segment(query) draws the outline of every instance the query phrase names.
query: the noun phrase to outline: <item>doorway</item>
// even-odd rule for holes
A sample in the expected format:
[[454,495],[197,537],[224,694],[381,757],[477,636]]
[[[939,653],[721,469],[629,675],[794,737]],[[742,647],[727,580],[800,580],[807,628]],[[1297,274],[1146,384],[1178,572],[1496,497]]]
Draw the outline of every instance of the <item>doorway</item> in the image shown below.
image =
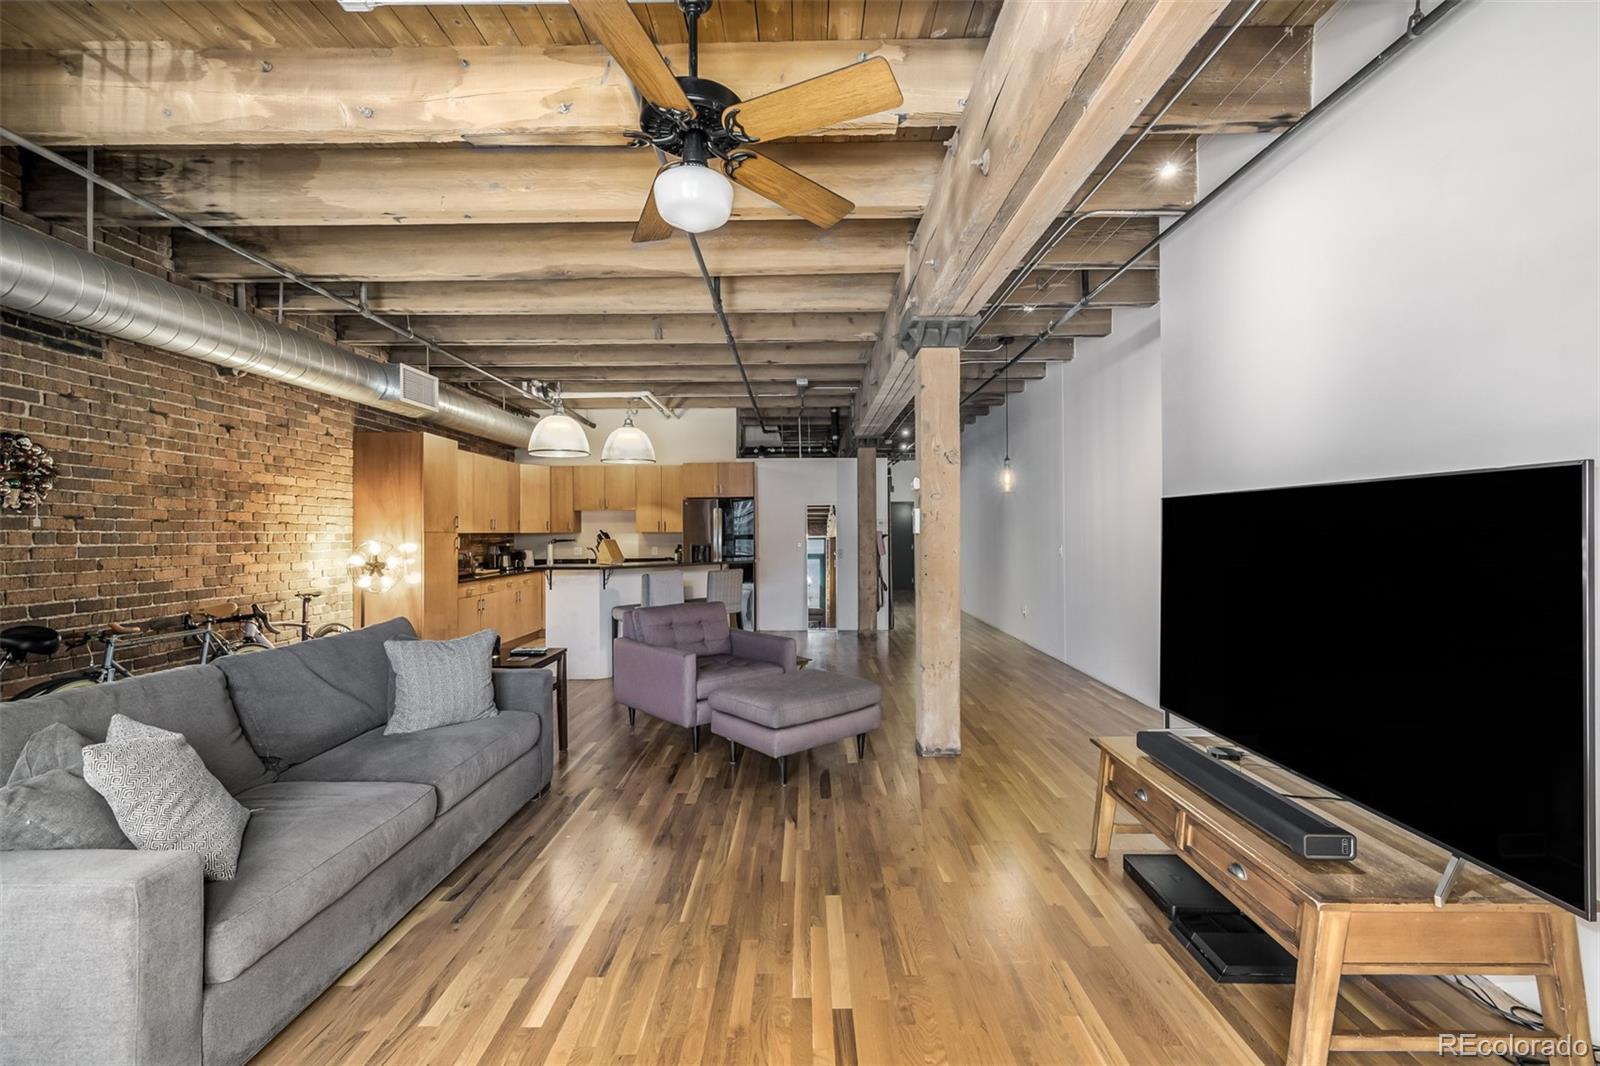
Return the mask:
[[915,587],[915,564],[913,526],[913,514],[914,504],[908,501],[890,502],[890,529],[889,533],[890,585],[894,594],[908,594],[913,592]]
[[806,510],[806,561],[805,568],[807,623],[809,629],[837,629],[837,520],[835,507],[831,505],[809,505]]

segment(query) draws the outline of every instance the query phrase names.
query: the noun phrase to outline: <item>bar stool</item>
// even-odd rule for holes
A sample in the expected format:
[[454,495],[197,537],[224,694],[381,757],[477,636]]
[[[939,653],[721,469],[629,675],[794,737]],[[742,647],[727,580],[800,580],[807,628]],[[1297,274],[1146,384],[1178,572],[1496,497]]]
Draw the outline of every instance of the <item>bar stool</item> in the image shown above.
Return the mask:
[[722,603],[730,616],[730,625],[736,628],[742,628],[743,588],[743,573],[739,570],[717,570],[708,573],[706,600]]
[[684,603],[684,578],[681,569],[646,571],[643,575],[641,605],[649,607],[671,605]]

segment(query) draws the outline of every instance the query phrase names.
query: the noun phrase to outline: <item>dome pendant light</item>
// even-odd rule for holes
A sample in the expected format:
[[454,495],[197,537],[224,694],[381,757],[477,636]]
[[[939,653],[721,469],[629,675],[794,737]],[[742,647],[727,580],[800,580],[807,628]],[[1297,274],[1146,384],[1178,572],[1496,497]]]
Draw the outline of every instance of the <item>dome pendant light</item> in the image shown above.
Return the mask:
[[733,186],[726,177],[708,166],[703,134],[691,129],[685,136],[681,162],[661,170],[653,183],[653,195],[657,212],[664,221],[675,228],[691,233],[703,233],[724,226],[730,218],[733,201]]
[[607,464],[630,465],[652,464],[656,462],[655,450],[649,437],[644,431],[634,426],[633,417],[636,409],[630,407],[622,425],[610,433],[602,449],[601,462]]
[[1004,382],[1007,390],[1003,402],[1005,425],[1005,456],[1000,477],[1000,485],[1002,493],[1011,493],[1015,486],[1015,474],[1011,465],[1009,452],[1009,367],[1004,373]]
[[582,458],[591,455],[591,448],[580,422],[565,413],[559,387],[553,398],[554,411],[540,418],[536,423],[529,439],[528,452],[536,458]]

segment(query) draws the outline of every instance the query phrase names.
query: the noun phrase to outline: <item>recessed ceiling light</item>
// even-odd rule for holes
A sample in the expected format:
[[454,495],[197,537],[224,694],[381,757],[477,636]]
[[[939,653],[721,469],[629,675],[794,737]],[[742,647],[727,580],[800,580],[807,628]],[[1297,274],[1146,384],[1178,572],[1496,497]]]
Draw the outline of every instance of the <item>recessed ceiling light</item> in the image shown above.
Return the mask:
[[900,434],[903,437],[909,437],[911,434],[911,430],[909,426],[901,427]]
[[1175,161],[1169,160],[1162,165],[1159,172],[1159,176],[1163,179],[1171,179],[1177,176],[1181,171],[1180,165]]

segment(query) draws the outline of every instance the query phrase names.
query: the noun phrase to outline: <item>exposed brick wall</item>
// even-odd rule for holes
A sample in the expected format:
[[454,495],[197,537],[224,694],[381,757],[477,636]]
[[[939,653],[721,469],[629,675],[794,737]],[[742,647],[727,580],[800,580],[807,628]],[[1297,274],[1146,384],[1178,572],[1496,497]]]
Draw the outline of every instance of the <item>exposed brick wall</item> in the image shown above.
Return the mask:
[[[0,513],[0,627],[31,621],[72,632],[230,602],[258,602],[281,617],[298,617],[297,590],[323,590],[313,607],[313,622],[351,621],[352,601],[343,563],[350,553],[353,435],[358,430],[427,430],[453,437],[470,449],[508,458],[510,449],[251,375],[225,376],[205,363],[32,318],[0,314],[0,429],[25,432],[53,453],[57,466],[56,486],[37,516]],[[166,236],[161,230],[99,230],[97,251],[174,281]],[[0,215],[64,239],[83,240],[67,224],[47,225],[17,210],[15,155],[0,151]],[[135,672],[194,659],[195,649],[170,639],[133,649],[124,660]],[[0,696],[89,660],[86,651],[6,672]],[[287,324],[331,337],[330,320],[306,315]],[[227,288],[194,285],[213,296],[232,298]]]

